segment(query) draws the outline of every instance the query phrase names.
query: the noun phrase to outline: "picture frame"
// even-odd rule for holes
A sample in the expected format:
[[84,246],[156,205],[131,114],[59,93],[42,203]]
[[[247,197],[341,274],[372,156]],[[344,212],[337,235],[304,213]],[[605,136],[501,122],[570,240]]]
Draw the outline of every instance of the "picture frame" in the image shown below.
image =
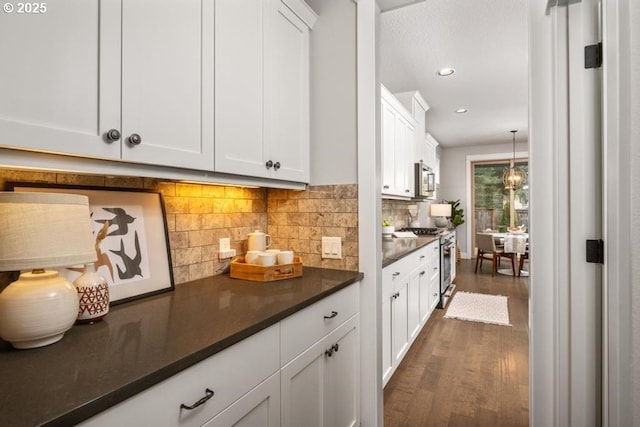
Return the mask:
[[[8,182],[5,187],[9,190],[19,192],[41,192],[77,194],[88,196],[94,234],[96,238],[96,271],[106,279],[109,285],[110,306],[154,295],[175,289],[165,211],[164,201],[160,192],[146,189],[81,186],[58,184],[18,182]],[[83,265],[58,268],[58,272],[72,282],[83,272]]]

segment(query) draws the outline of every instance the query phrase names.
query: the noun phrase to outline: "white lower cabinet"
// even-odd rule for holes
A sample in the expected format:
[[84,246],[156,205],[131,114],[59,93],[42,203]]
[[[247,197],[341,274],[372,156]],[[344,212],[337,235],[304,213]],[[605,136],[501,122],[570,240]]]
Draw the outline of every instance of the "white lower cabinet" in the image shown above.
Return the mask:
[[420,315],[420,274],[424,271],[424,267],[420,266],[411,272],[408,284],[408,297],[407,320],[409,340],[412,341],[416,338],[421,329],[422,325]]
[[270,427],[280,426],[280,372],[277,372],[211,420],[204,425],[204,427],[224,427],[228,426],[239,427],[253,427],[257,426]]
[[360,422],[360,388],[359,287],[357,282],[305,308],[274,325],[236,344],[110,408],[79,424],[93,427],[118,425],[235,427],[244,426],[319,426],[336,427],[357,426]]
[[438,302],[440,277],[439,270],[439,244],[437,240],[428,245],[385,267],[382,272],[382,367],[383,385],[387,383],[408,351],[411,345],[421,331]]
[[[161,426],[201,426],[242,397],[263,381],[279,371],[280,365],[278,346],[273,344],[279,342],[279,325],[273,325],[187,369],[98,414],[82,423],[83,426],[146,425]],[[194,406],[199,402],[204,402],[190,410],[181,405]]]
[[310,426],[344,427],[359,425],[359,333],[358,329],[359,315],[355,315],[282,368],[281,374],[282,404],[282,427]]
[[437,306],[440,300],[440,263],[439,246],[437,253],[431,258],[430,258],[428,266],[429,276],[428,283],[429,281],[429,312],[433,311]]
[[388,381],[405,354],[409,347],[408,314],[408,301],[409,275],[407,271],[408,259],[402,259],[383,269],[382,280],[383,340],[383,379],[384,385]]

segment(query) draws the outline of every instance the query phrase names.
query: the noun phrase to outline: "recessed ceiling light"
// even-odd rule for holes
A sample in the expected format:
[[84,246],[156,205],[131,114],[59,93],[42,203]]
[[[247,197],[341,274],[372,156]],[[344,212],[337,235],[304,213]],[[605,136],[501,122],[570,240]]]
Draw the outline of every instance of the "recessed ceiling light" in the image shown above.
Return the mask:
[[461,113],[467,113],[468,111],[468,109],[464,108],[460,108],[455,111],[457,113],[463,114]]
[[451,75],[456,71],[452,68],[443,68],[439,70],[438,69],[437,74],[439,76],[449,76]]

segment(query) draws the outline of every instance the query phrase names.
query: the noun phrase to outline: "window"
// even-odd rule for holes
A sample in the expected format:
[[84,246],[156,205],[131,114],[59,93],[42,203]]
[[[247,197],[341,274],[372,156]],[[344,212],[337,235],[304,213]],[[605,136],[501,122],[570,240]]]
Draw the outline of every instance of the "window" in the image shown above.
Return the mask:
[[477,232],[488,229],[506,232],[509,226],[529,225],[528,204],[529,199],[528,186],[528,160],[516,160],[515,165],[525,173],[525,182],[521,188],[514,191],[505,187],[502,178],[504,171],[511,167],[512,160],[497,160],[495,161],[480,161],[471,163],[472,175],[472,203],[473,207],[472,222],[472,248],[475,248],[475,236]]

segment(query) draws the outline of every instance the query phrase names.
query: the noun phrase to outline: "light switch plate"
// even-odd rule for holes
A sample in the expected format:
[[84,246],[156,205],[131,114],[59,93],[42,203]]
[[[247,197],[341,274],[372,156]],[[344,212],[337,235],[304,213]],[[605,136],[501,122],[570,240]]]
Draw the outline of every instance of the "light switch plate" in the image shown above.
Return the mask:
[[328,237],[322,236],[322,259],[342,259],[342,250],[341,237]]

